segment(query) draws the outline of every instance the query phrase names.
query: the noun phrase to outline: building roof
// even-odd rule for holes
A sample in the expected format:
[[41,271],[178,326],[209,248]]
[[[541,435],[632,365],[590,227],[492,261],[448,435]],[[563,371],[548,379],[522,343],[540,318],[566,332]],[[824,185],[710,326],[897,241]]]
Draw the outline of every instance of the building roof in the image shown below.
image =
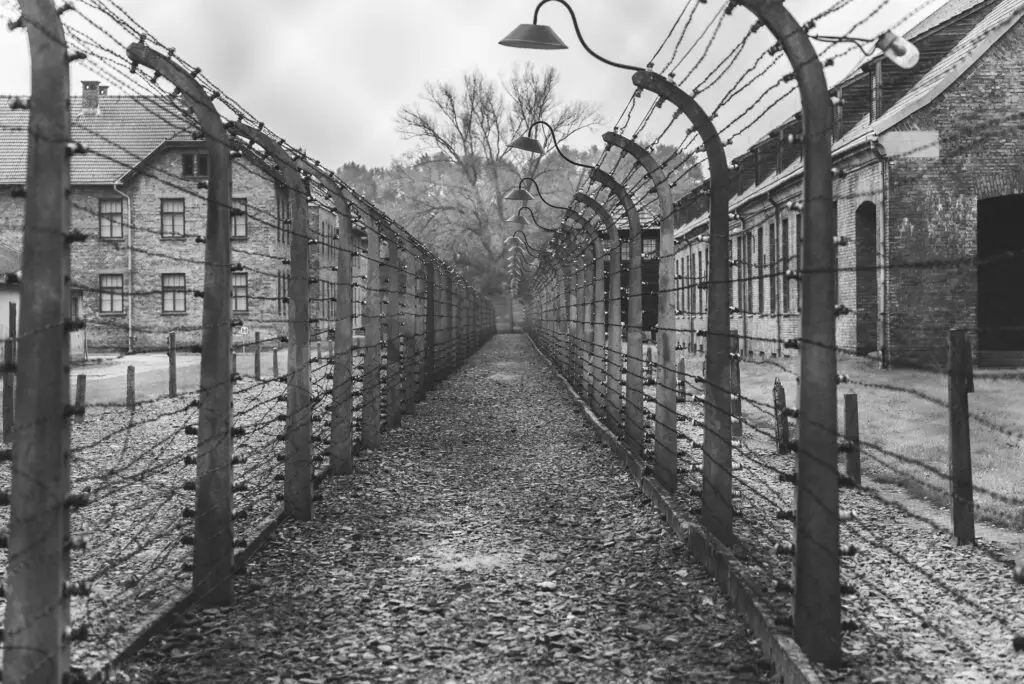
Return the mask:
[[[193,124],[170,105],[169,101],[163,98],[142,96],[117,96],[103,95],[98,114],[82,114],[82,97],[71,98],[72,140],[81,143],[90,150],[87,154],[73,156],[71,163],[71,181],[73,185],[112,185],[167,140],[190,141]],[[19,185],[25,182],[28,140],[27,131],[29,114],[27,110],[12,110],[10,106],[11,96],[0,96],[0,185]]]
[[[833,143],[834,156],[863,145],[896,126],[931,103],[947,90],[997,42],[1024,17],[1024,0],[1002,0],[941,60],[920,79],[909,91],[877,120],[872,122],[867,115],[838,140]],[[799,177],[803,172],[803,160],[794,163],[780,173],[776,173],[730,200],[730,207],[739,206],[761,194]],[[948,13],[957,8],[964,12],[979,4],[982,0],[952,0],[916,27],[913,36],[925,32],[917,29],[921,26],[934,27],[956,15]],[[686,232],[708,221],[705,214],[677,229],[677,233]],[[933,17],[941,14],[944,18],[940,21],[933,21]]]

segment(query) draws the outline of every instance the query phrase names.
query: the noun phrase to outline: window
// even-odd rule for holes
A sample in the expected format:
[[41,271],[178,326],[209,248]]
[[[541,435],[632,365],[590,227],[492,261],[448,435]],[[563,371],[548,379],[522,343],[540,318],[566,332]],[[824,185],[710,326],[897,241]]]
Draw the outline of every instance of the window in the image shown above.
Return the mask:
[[764,297],[765,293],[764,282],[764,262],[763,227],[759,227],[757,234],[757,269],[758,291],[758,314],[764,314]]
[[231,219],[231,238],[236,239],[243,239],[247,238],[247,198],[233,198],[232,202]]
[[287,316],[289,309],[289,278],[287,273],[282,272],[278,272],[276,279],[276,287],[277,313],[283,316]]
[[186,279],[185,274],[162,274],[161,278],[162,292],[162,309],[163,313],[184,313],[186,310]]
[[180,238],[185,236],[185,201],[182,197],[178,199],[161,199],[160,214],[161,212],[161,238]]
[[642,259],[649,259],[656,258],[658,255],[659,240],[656,238],[643,238],[642,243]]
[[124,290],[123,275],[119,274],[108,274],[99,276],[100,308],[100,313],[124,313]]
[[232,273],[231,286],[231,307],[233,313],[244,312],[248,311],[248,278],[247,273]]
[[622,241],[620,249],[620,260],[623,265],[627,264],[629,260],[630,256],[630,246],[628,242]]
[[746,295],[745,309],[746,313],[751,313],[754,311],[753,300],[753,294],[754,290],[753,283],[753,235],[749,232],[745,237],[745,266],[746,276],[744,280]]
[[793,268],[790,262],[790,243],[789,234],[790,228],[788,219],[783,219],[781,226],[781,260],[783,273],[782,286],[782,310],[784,314],[790,313],[790,297],[791,279],[785,276],[785,271]]
[[777,301],[778,294],[777,287],[777,262],[778,256],[777,245],[776,224],[772,222],[769,226],[769,248],[770,252],[769,261],[769,279],[770,289],[769,293],[770,305],[770,313],[774,315],[778,312]]
[[208,155],[205,153],[186,153],[182,155],[182,176],[188,178],[204,178],[208,177]]
[[101,239],[124,239],[123,222],[123,216],[122,199],[99,199],[99,230]]
[[291,209],[288,191],[279,187],[276,190],[276,217],[278,242],[285,243],[290,243],[291,219]]
[[[797,272],[802,275],[803,269],[803,242],[802,219],[802,214],[797,214],[796,219],[797,264]],[[802,311],[802,290],[801,281],[797,281],[797,311]]]
[[698,295],[698,306],[697,313],[704,313],[704,295],[705,291],[703,287],[705,275],[704,265],[704,261],[701,257],[699,251],[697,255],[698,265],[698,285],[697,289]]

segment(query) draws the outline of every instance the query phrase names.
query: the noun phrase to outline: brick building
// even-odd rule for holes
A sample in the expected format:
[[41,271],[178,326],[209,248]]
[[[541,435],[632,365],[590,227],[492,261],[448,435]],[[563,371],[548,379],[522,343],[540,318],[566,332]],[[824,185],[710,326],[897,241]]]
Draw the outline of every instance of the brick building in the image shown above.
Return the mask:
[[[89,239],[72,247],[72,313],[85,319],[88,348],[95,350],[142,351],[166,348],[168,333],[175,331],[179,347],[198,345],[201,339],[202,300],[195,295],[204,288],[204,245],[196,239],[205,236],[207,158],[204,140],[193,134],[195,127],[163,98],[110,95],[98,82],[83,82],[83,96],[72,98],[72,139],[85,145],[89,153],[71,158],[72,228],[86,234]],[[278,185],[258,157],[247,152],[233,160],[232,262],[240,267],[232,273],[231,293],[233,318],[241,321],[250,341],[258,331],[266,341],[287,333],[287,278],[291,228],[287,192]],[[0,243],[21,250],[24,200],[18,191],[25,181],[28,112],[10,108],[10,98],[0,99]],[[310,203],[309,229],[318,246],[311,249],[311,277],[317,277],[320,258],[335,250],[335,216],[314,189],[314,201]]]
[[[945,363],[948,329],[969,328],[979,365],[1024,365],[1024,311],[1008,293],[1024,289],[1024,232],[1012,225],[1024,212],[1024,139],[1021,123],[1024,109],[1024,0],[951,0],[904,35],[918,47],[922,55],[916,68],[905,71],[876,54],[834,87],[833,158],[836,231],[846,244],[837,247],[838,302],[852,312],[837,318],[837,343],[842,355],[869,355],[895,365],[939,367]],[[755,358],[789,354],[782,341],[799,336],[801,303],[798,282],[785,277],[786,269],[798,270],[802,252],[802,146],[785,142],[786,134],[800,131],[799,117],[792,117],[735,160],[730,219],[732,327],[743,335],[742,352]],[[705,329],[707,256],[707,196],[695,193],[677,203],[676,305],[678,329],[696,331]],[[700,347],[704,338],[683,332],[683,342]]]

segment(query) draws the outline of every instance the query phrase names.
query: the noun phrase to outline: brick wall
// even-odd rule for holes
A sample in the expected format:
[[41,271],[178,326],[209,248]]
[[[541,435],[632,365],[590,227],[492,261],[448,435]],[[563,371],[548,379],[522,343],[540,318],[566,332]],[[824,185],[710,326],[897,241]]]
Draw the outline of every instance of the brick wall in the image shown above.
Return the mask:
[[890,206],[890,283],[891,350],[893,363],[937,367],[945,365],[947,331],[954,327],[977,328],[977,272],[971,260],[977,252],[977,202],[981,198],[1024,192],[1024,179],[1020,171],[1024,158],[1024,143],[1019,116],[1024,96],[1024,28],[1019,23],[943,94],[900,126],[900,130],[936,130],[939,138],[938,159],[895,158],[891,163]]

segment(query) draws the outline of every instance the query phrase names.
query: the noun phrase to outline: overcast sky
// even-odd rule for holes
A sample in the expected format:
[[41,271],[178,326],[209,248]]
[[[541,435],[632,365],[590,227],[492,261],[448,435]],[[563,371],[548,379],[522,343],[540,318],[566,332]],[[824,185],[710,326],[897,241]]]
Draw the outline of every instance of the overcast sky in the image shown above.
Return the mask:
[[[416,101],[427,81],[458,80],[464,72],[476,68],[496,78],[508,74],[517,60],[556,66],[562,74],[562,99],[584,99],[596,102],[608,125],[570,140],[578,147],[592,144],[614,123],[633,92],[629,72],[611,69],[588,56],[578,45],[568,13],[555,2],[542,8],[540,23],[551,24],[571,49],[564,51],[528,51],[507,49],[496,43],[518,24],[532,21],[535,0],[372,0],[120,0],[120,4],[141,24],[190,63],[198,65],[221,88],[282,137],[334,168],[346,161],[382,166],[411,147],[395,131],[395,115],[400,106]],[[574,4],[585,39],[597,53],[614,60],[645,66],[686,4],[685,0],[579,0]],[[821,32],[840,32],[882,7],[856,34],[872,37],[921,5],[933,7],[942,0],[856,0],[818,25]],[[23,94],[28,91],[29,69],[26,33],[0,31],[0,94]],[[740,8],[724,25],[712,44],[705,66],[716,64],[737,44],[751,23],[751,15]],[[836,0],[789,0],[786,4],[803,22]],[[725,0],[711,0],[686,35],[693,41]],[[80,80],[90,77],[77,63],[72,70],[72,93],[80,94]],[[753,57],[745,57],[730,68],[734,78],[750,65]],[[838,63],[834,71],[847,72],[858,60],[853,54]],[[768,119],[775,121],[795,112],[795,102]],[[12,15],[12,0],[0,0],[0,14]],[[673,44],[668,45],[656,64],[666,62]],[[688,57],[691,64],[707,49],[703,48]],[[743,131],[743,142],[761,131]]]

